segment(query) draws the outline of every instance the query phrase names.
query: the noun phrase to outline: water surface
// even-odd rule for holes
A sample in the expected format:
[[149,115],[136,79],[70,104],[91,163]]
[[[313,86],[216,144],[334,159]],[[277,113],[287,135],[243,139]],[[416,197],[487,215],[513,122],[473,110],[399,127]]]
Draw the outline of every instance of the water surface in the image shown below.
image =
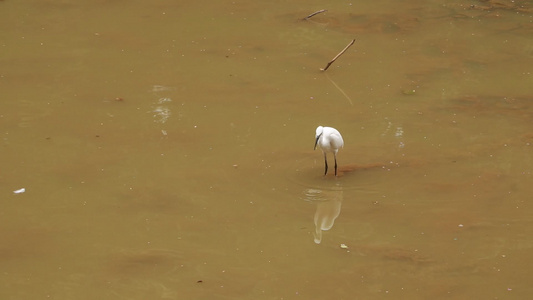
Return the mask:
[[[0,294],[3,299],[377,299],[482,299],[525,298],[531,294],[532,222],[533,64],[533,11],[529,1],[408,1],[338,2],[303,1],[260,3],[256,1],[149,1],[7,1],[0,1],[0,21],[5,29],[0,38],[2,99],[0,106],[2,145],[0,253]],[[336,127],[343,135],[345,146],[338,154],[339,176],[323,175],[323,156],[312,148],[317,125]],[[325,72],[319,70],[355,37],[356,43]],[[329,10],[305,21],[301,19],[320,8]]]

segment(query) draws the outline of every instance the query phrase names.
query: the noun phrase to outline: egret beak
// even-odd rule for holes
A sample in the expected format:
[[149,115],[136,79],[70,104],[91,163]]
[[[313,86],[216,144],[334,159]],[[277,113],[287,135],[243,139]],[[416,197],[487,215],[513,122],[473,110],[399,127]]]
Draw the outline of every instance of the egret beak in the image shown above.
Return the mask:
[[317,145],[320,137],[321,137],[322,134],[320,134],[316,139],[314,147],[314,150],[316,150]]

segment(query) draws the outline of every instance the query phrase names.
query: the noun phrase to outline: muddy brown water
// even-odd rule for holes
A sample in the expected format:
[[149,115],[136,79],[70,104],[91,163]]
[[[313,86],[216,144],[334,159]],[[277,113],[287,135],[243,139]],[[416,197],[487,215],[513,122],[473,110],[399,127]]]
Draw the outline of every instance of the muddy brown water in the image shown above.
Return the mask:
[[[432,1],[312,2],[202,1],[9,1],[0,1],[1,39],[0,104],[1,144],[0,299],[487,299],[524,299],[532,295],[533,231],[532,180],[533,150],[533,17],[530,1]],[[344,135],[345,147],[338,154],[339,176],[324,175],[321,151],[312,151],[316,126],[334,126]],[[318,71],[354,37],[357,42],[325,72]],[[302,18],[319,9],[329,10],[303,22]]]

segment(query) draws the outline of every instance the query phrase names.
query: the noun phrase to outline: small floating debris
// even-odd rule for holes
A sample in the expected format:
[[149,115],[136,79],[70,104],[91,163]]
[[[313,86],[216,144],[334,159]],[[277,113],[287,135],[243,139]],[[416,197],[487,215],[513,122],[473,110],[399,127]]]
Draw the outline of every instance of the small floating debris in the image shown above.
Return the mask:
[[26,191],[25,188],[23,188],[13,191],[14,194],[18,194],[23,193]]
[[402,89],[402,94],[407,95],[415,95],[416,91],[415,89],[404,89],[403,91]]
[[344,249],[348,249],[349,248],[346,244],[342,244],[341,243],[340,248]]
[[312,17],[318,14],[325,12],[327,12],[327,10],[326,9],[322,9],[322,10],[317,11],[313,13],[302,19],[303,20],[307,20]]
[[166,86],[160,85],[153,85],[152,88],[152,92],[158,92],[169,91],[173,90],[173,87]]

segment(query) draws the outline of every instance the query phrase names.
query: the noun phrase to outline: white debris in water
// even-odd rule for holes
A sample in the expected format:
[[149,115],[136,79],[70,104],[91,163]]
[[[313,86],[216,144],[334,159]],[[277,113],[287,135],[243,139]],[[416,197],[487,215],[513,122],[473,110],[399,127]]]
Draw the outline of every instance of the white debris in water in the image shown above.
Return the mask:
[[12,192],[16,194],[24,193],[26,191],[25,188],[23,188],[19,189]]
[[152,92],[156,92],[167,91],[173,90],[173,87],[171,87],[160,85],[154,85],[152,88]]
[[160,104],[168,102],[171,102],[172,100],[173,99],[166,97],[162,97],[164,98],[160,98],[158,101],[159,105]]
[[396,130],[395,137],[401,137],[403,136],[403,132],[404,132],[402,127],[397,127]]
[[171,111],[168,107],[162,106],[158,106],[152,111],[154,114],[154,122],[159,123],[164,123],[169,119],[171,115]]
[[159,104],[150,112],[154,113],[153,118],[154,116],[154,122],[159,123],[166,123],[170,117],[171,115],[171,109],[163,104],[167,103],[172,102],[172,99],[168,97],[162,97],[157,100],[157,104]]

